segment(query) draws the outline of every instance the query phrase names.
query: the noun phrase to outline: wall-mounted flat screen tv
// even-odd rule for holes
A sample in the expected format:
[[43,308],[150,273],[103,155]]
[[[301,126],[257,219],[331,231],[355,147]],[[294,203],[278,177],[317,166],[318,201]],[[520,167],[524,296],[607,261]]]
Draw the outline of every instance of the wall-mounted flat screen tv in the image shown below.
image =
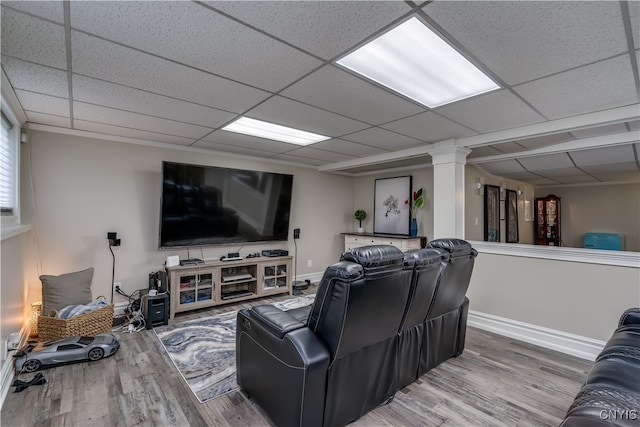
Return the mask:
[[160,227],[160,248],[166,248],[202,246],[274,241],[286,241],[288,237],[292,193],[293,175],[218,167],[167,162],[162,163],[162,193]]

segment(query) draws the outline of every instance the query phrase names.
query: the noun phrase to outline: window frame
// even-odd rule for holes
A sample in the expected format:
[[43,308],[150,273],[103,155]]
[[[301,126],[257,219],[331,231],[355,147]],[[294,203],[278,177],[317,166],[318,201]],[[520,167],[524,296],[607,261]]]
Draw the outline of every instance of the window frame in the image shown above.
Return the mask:
[[20,142],[21,128],[20,123],[9,104],[5,100],[2,96],[0,107],[1,111],[4,116],[12,126],[8,133],[10,140],[10,144],[13,144],[12,160],[13,166],[13,209],[11,215],[0,215],[0,224],[2,228],[3,234],[6,229],[18,227],[21,224],[20,219]]

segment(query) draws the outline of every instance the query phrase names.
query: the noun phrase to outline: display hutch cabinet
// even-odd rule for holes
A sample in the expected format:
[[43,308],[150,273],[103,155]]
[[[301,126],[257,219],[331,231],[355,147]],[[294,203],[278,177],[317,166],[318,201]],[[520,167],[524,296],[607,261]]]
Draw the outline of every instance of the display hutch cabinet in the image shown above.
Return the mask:
[[291,289],[291,267],[292,257],[264,257],[233,261],[207,261],[200,265],[167,267],[167,271],[169,279],[170,301],[170,318],[173,319],[176,313],[277,294],[290,293]]
[[560,197],[553,195],[549,195],[545,197],[535,199],[535,244],[539,245],[560,246],[562,241],[561,239],[560,214],[561,210],[560,201]]

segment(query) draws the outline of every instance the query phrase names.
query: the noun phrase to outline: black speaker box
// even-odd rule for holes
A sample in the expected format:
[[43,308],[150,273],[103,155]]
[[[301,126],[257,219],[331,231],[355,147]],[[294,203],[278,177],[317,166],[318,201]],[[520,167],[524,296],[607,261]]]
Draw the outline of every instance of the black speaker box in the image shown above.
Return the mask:
[[146,328],[150,329],[155,326],[168,324],[169,310],[169,299],[167,294],[153,296],[147,295],[143,297],[142,308],[142,313],[145,319]]

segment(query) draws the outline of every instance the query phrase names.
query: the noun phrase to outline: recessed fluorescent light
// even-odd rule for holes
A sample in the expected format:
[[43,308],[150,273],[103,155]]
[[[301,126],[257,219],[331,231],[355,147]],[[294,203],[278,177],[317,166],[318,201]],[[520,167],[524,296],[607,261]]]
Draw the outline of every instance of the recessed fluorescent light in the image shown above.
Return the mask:
[[341,65],[422,104],[432,108],[497,89],[500,87],[417,18],[413,17],[336,62]]
[[279,125],[245,117],[242,117],[237,120],[222,128],[222,130],[244,134],[273,140],[300,145],[306,145],[330,139],[330,137],[312,133]]

